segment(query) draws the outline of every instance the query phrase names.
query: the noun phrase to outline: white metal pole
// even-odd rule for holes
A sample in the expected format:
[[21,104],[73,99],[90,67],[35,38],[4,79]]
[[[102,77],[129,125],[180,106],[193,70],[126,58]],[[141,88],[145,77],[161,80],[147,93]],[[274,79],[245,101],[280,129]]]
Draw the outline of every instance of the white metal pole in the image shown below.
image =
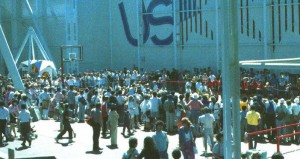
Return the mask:
[[268,27],[267,21],[268,23],[267,12],[267,0],[263,0],[263,20],[264,36],[264,59],[268,59],[268,30],[267,25]]
[[231,143],[232,139],[231,134],[231,104],[230,100],[231,96],[231,84],[230,73],[231,75],[230,66],[230,58],[227,57],[230,55],[230,38],[229,29],[230,21],[229,23],[230,17],[230,13],[229,8],[230,10],[229,4],[229,0],[222,0],[223,21],[223,29],[222,58],[222,84],[223,82],[222,91],[222,96],[223,94],[222,100],[224,105],[223,106],[223,123],[224,143],[224,158],[228,159],[232,158],[232,148]]
[[215,38],[216,42],[216,55],[217,67],[217,71],[220,70],[220,57],[219,42],[219,4],[218,0],[215,0],[215,17],[216,23],[215,27],[216,29],[216,40]]
[[141,62],[140,53],[140,49],[141,45],[140,40],[141,40],[140,35],[140,17],[139,19],[140,15],[139,14],[143,12],[140,12],[140,7],[139,2],[140,1],[136,0],[136,17],[137,27],[136,25],[137,29],[137,60],[139,70],[140,68],[140,60]]
[[110,0],[109,5],[109,11],[110,17],[109,17],[110,33],[110,68],[113,69],[112,66],[113,68],[113,33],[112,29],[113,31],[112,26],[112,0]]
[[178,1],[173,0],[173,40],[174,56],[174,68],[178,69],[178,65],[177,63],[178,59],[177,54],[177,29],[176,14],[176,2]]
[[230,3],[230,22],[231,20],[230,27],[231,38],[230,43],[230,66],[231,74],[228,75],[232,76],[228,79],[231,79],[231,83],[232,109],[232,115],[233,121],[232,119],[233,125],[232,123],[233,129],[233,158],[240,158],[241,154],[241,140],[240,135],[241,137],[240,124],[240,106],[239,108],[240,102],[240,87],[239,82],[240,84],[239,77],[239,63],[238,42],[238,12],[238,1],[234,0],[231,0]]

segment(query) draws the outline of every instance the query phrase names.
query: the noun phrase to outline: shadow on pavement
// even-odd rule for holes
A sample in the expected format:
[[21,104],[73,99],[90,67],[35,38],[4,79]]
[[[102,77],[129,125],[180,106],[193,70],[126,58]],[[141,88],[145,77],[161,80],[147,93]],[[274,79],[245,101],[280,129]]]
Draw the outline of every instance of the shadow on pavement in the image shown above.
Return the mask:
[[102,151],[86,151],[86,154],[102,154]]

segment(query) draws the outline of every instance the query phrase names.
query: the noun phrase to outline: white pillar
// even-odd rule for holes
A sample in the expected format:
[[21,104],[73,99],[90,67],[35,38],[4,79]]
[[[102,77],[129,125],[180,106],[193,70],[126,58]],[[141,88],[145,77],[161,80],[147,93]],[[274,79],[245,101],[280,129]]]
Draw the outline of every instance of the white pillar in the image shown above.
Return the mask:
[[[237,4],[237,0],[222,0],[223,22],[223,37],[222,50],[223,48],[222,57],[222,72],[223,94],[223,112],[224,120],[223,118],[224,141],[224,158],[232,158],[232,152],[234,152],[234,158],[240,158],[240,151],[241,153],[240,144],[240,134],[239,113],[237,113],[239,106],[237,103],[239,100],[239,79],[238,48],[238,41]],[[233,129],[233,139],[232,136],[232,127]],[[233,148],[232,145],[232,138],[233,140]]]
[[110,29],[109,27],[110,33],[110,37],[109,35],[110,39],[110,68],[113,69],[114,69],[113,66],[113,59],[112,61],[113,57],[113,33],[112,29],[113,31],[112,26],[112,1],[110,0],[109,3],[109,23]]
[[216,55],[217,67],[217,71],[220,70],[220,66],[221,68],[220,63],[221,65],[220,56],[219,40],[219,3],[218,1],[220,0],[215,0],[215,16],[216,26],[215,24],[216,32],[215,36],[216,38]]
[[240,84],[239,86],[240,81],[239,76],[240,78],[239,67],[239,57],[238,46],[239,42],[238,37],[238,5],[238,1],[234,0],[231,0],[230,3],[230,35],[230,44],[229,48],[230,60],[230,67],[229,65],[231,72],[230,76],[231,82],[231,87],[232,107],[233,137],[233,158],[240,158],[241,154],[241,140],[240,135],[241,137],[240,124]]
[[141,42],[143,38],[140,37],[143,35],[141,32],[142,31],[140,25],[141,27],[140,22],[140,16],[142,16],[142,4],[141,6],[138,0],[136,2],[136,27],[137,31],[136,29],[137,37],[137,65],[139,66],[137,66],[140,70],[141,63],[140,65],[141,58],[140,53],[142,42]]
[[173,49],[174,53],[174,68],[178,69],[178,65],[177,63],[178,59],[177,54],[177,29],[176,14],[176,2],[178,1],[173,0],[173,47],[174,51]]
[[263,40],[264,46],[264,59],[268,59],[268,34],[269,28],[268,30],[268,25],[267,21],[268,23],[267,10],[267,0],[263,0],[263,20],[264,36],[264,42]]

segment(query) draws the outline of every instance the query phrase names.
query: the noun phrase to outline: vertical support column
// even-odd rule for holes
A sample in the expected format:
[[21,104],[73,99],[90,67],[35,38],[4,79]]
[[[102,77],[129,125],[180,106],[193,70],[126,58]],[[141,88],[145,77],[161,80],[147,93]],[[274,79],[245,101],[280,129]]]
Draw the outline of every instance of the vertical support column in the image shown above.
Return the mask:
[[141,42],[141,38],[142,40],[141,35],[142,37],[141,30],[142,30],[141,27],[143,25],[140,25],[140,16],[142,16],[142,6],[140,5],[138,0],[136,2],[136,24],[137,22],[136,26],[137,25],[136,27],[137,31],[136,29],[137,37],[137,65],[139,66],[136,66],[140,69],[141,64],[140,63],[141,59],[140,52],[141,48],[140,48],[142,43]]
[[264,36],[264,59],[268,59],[268,25],[267,21],[268,23],[267,12],[267,0],[263,0],[263,20]]
[[223,106],[223,123],[224,143],[224,158],[232,158],[232,154],[231,139],[232,141],[231,132],[231,105],[230,101],[231,95],[231,89],[230,85],[231,81],[230,76],[231,73],[230,68],[230,58],[227,57],[230,55],[230,48],[229,50],[230,45],[229,40],[230,40],[229,27],[230,24],[229,19],[230,14],[229,13],[229,0],[222,0],[223,23],[223,33],[222,54],[222,84],[223,82],[222,90],[223,98],[222,96]]
[[[66,14],[66,45],[78,45],[78,18],[77,4],[78,4],[77,0],[65,0]],[[68,73],[75,73],[73,72],[74,70],[77,74],[79,70],[79,64],[78,60],[73,60],[75,61],[72,61],[66,66],[68,71]],[[70,54],[73,50],[69,48],[64,51],[66,51]],[[79,53],[76,49],[75,51],[77,56]],[[78,56],[77,57],[78,59]]]
[[216,34],[215,33],[216,37],[216,55],[217,67],[217,71],[220,70],[220,66],[221,68],[220,63],[221,63],[220,58],[221,60],[220,56],[219,43],[219,0],[215,0],[215,21],[216,25],[215,26],[216,30],[215,28]]
[[[223,111],[224,121],[223,119],[224,141],[224,158],[240,158],[240,151],[241,153],[240,144],[240,138],[239,109],[238,111],[239,104],[237,105],[239,98],[239,73],[238,54],[238,44],[237,9],[237,1],[233,0],[222,0],[223,20],[223,39],[222,50],[223,48],[222,57],[222,73],[223,77],[222,81],[223,85],[223,100],[224,102]],[[233,127],[233,148],[231,144],[232,140],[231,132],[232,131],[232,125]],[[234,152],[234,157],[232,157],[232,152]]]
[[110,68],[113,69],[113,33],[112,29],[113,31],[112,26],[112,1],[109,1],[109,24],[110,28],[109,26],[110,32]]
[[174,51],[173,49],[174,53],[174,68],[178,69],[178,65],[177,63],[178,59],[177,54],[177,29],[176,14],[176,2],[178,1],[173,0],[173,47]]
[[230,3],[230,39],[229,52],[230,56],[229,57],[229,61],[231,73],[228,75],[230,75],[231,83],[230,83],[232,90],[231,88],[232,107],[233,137],[233,158],[240,158],[241,154],[241,140],[240,135],[241,137],[240,124],[240,106],[239,108],[240,102],[240,87],[239,83],[240,83],[239,79],[240,75],[239,62],[238,41],[238,19],[238,1],[234,0],[231,0]]

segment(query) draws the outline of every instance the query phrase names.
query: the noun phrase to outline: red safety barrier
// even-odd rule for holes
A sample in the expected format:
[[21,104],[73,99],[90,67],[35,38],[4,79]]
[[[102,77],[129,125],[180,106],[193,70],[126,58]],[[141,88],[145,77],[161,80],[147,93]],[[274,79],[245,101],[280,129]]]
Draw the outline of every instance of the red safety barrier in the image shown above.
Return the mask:
[[[274,128],[267,129],[259,131],[248,133],[248,137],[249,139],[251,135],[260,134],[266,132],[272,131],[280,129],[294,126],[298,126],[300,123],[295,123],[293,124],[281,126]],[[248,144],[248,148],[250,149],[250,143],[251,145],[250,141]]]
[[300,132],[294,132],[296,133],[287,134],[279,136],[277,136],[277,152],[280,152],[280,139],[283,138],[289,137],[295,135],[300,135]]

